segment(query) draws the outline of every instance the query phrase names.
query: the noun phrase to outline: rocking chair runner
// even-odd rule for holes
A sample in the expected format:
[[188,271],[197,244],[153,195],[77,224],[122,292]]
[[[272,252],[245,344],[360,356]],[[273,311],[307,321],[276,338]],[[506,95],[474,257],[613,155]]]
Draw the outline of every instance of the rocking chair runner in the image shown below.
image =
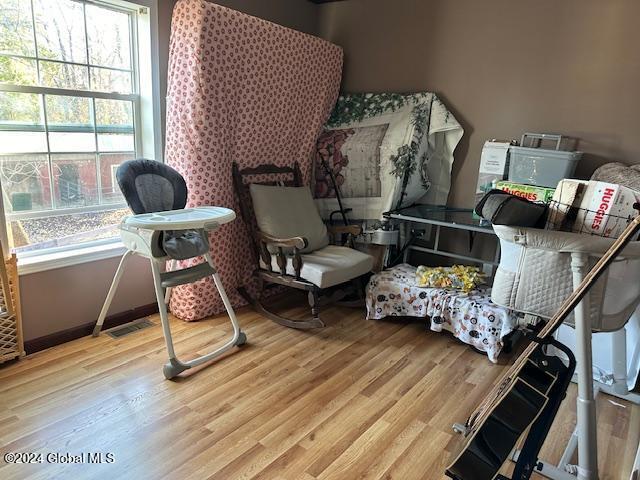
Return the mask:
[[[346,295],[345,290],[329,297],[319,298],[329,288],[352,281],[356,282],[356,292],[361,293],[360,277],[371,270],[373,263],[372,257],[353,248],[353,238],[362,232],[359,225],[326,226],[328,233],[334,242],[347,238],[342,246],[328,245],[309,252],[309,239],[302,236],[293,236],[286,238],[279,238],[259,229],[250,189],[252,185],[291,187],[302,187],[302,176],[297,162],[291,167],[282,167],[271,164],[264,164],[257,167],[240,169],[234,161],[232,168],[233,181],[239,201],[241,215],[253,240],[253,249],[258,265],[255,273],[260,283],[258,298],[251,298],[243,288],[238,290],[254,308],[269,319],[284,326],[302,329],[319,328],[325,326],[319,315],[319,306],[330,301],[338,301]],[[283,317],[266,309],[260,300],[265,289],[265,284],[283,285],[308,292],[308,299],[311,309],[311,317],[306,320],[295,320]],[[289,221],[296,225],[297,220],[289,217],[290,211],[284,210],[269,213],[280,220]],[[315,205],[311,205],[308,215],[321,221]]]

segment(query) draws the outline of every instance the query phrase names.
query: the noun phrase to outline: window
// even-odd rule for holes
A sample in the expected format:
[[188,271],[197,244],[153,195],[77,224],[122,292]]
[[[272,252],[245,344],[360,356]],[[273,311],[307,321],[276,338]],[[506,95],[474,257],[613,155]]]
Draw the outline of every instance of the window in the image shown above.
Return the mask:
[[114,172],[118,165],[143,154],[141,131],[149,131],[142,123],[148,115],[141,109],[140,76],[149,77],[148,72],[140,72],[138,65],[139,49],[138,41],[140,17],[149,11],[118,0],[106,3],[83,0],[0,0],[0,178],[9,242],[20,256],[73,248],[111,241],[117,236],[116,226],[128,210],[116,185]]

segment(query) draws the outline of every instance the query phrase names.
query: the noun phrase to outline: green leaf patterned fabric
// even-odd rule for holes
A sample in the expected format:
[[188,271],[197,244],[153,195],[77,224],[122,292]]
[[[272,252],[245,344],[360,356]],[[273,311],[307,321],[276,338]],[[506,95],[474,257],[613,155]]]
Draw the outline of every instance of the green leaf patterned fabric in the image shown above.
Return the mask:
[[[461,126],[436,95],[429,92],[408,94],[394,93],[360,93],[344,94],[339,97],[321,136],[322,144],[318,146],[316,157],[316,196],[321,198],[320,207],[325,206],[325,213],[335,206],[333,201],[327,198],[333,192],[327,185],[327,169],[331,169],[340,186],[346,206],[354,208],[354,218],[379,218],[384,211],[417,202],[445,204],[449,189],[453,152],[463,133]],[[364,130],[377,125],[386,125],[386,133],[378,145],[368,146],[363,143],[373,141],[373,134]],[[364,182],[372,183],[371,176],[380,176],[381,189],[368,185],[358,188],[356,184]],[[369,192],[364,198],[351,193],[364,191]],[[334,136],[326,132],[338,132]],[[337,140],[331,145],[332,137]]]

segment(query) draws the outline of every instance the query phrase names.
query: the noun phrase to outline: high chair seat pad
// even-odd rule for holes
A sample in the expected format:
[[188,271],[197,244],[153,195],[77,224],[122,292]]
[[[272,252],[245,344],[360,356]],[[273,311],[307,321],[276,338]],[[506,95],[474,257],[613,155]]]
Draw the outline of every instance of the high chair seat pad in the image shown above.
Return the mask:
[[[301,277],[321,288],[326,288],[346,282],[370,272],[373,266],[373,258],[369,255],[351,248],[340,246],[329,245],[312,253],[301,255],[303,263],[301,271]],[[295,276],[295,270],[292,263],[292,257],[288,255],[287,260],[286,274]],[[276,255],[272,255],[272,271],[282,273],[278,265]],[[260,264],[261,268],[267,268],[261,259]]]
[[186,182],[178,172],[163,163],[146,159],[125,161],[116,171],[116,178],[123,194],[132,211],[136,214],[183,209],[186,205],[187,193]]

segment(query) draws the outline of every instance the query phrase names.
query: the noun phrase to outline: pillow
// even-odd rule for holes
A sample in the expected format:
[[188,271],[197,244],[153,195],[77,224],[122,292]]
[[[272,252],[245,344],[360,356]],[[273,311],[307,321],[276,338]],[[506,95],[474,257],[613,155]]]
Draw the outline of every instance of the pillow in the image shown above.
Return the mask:
[[[251,184],[250,189],[256,220],[260,231],[278,238],[287,238],[299,236],[307,239],[308,245],[300,252],[307,253],[323,248],[329,244],[329,240],[326,227],[319,214],[308,187],[287,187]],[[272,254],[278,248],[271,248]]]

